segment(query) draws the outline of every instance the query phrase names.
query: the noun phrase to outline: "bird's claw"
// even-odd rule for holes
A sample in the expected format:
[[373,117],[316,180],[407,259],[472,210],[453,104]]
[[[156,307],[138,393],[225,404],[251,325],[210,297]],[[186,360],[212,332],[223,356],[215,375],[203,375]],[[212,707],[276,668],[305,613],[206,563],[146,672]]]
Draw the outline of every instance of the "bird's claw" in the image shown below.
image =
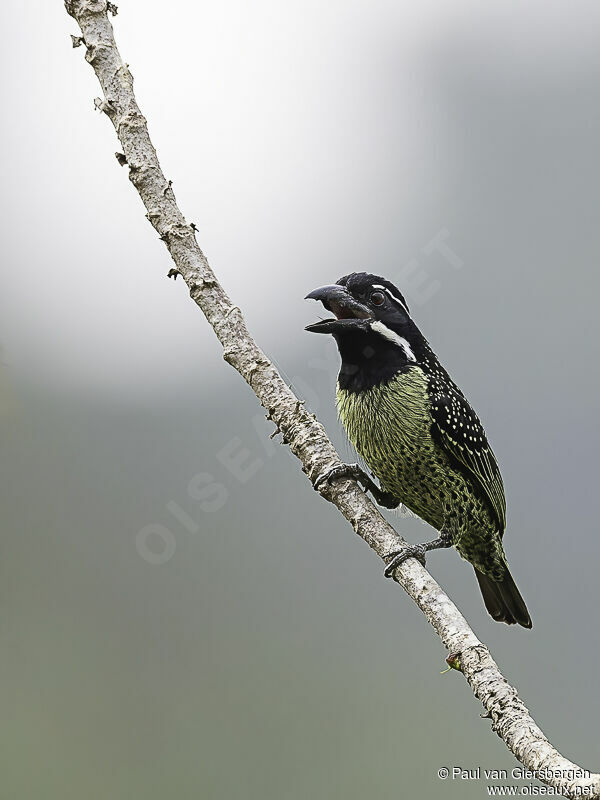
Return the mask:
[[314,485],[316,491],[324,484],[329,484],[334,481],[346,478],[350,478],[355,480],[360,481],[364,473],[358,464],[339,464],[321,475],[315,480]]
[[392,509],[398,507],[400,501],[396,496],[389,492],[385,491],[378,487],[365,471],[357,464],[339,464],[317,478],[314,483],[314,487],[317,491],[323,483],[330,483],[335,480],[344,479],[353,479],[360,485],[365,492],[370,492],[378,504],[384,507]]
[[424,567],[426,563],[426,548],[421,544],[410,544],[405,546],[402,550],[391,554],[391,558],[384,571],[384,575],[387,579],[393,576],[398,566],[406,560],[410,558],[416,558]]
[[390,554],[390,561],[388,562],[384,572],[385,577],[392,577],[397,567],[408,558],[416,558],[424,567],[426,563],[426,553],[433,550],[451,547],[453,542],[451,533],[444,528],[437,539],[420,544],[408,544],[400,551]]

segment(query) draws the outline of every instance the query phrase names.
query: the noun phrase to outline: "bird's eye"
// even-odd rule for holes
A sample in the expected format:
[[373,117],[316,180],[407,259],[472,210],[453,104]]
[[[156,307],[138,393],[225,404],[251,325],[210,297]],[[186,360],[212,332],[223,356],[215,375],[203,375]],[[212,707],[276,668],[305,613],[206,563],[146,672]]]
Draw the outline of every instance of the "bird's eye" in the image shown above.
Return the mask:
[[385,297],[383,293],[379,291],[374,291],[370,296],[370,302],[375,306],[380,306],[383,304]]

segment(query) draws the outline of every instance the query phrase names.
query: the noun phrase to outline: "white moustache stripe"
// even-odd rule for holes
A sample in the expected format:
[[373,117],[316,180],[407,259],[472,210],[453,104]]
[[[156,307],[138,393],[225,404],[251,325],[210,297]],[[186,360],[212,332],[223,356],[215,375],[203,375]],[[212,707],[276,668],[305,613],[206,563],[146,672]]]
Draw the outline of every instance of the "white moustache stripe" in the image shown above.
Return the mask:
[[373,288],[379,289],[387,293],[389,297],[398,303],[405,310],[408,315],[409,313],[408,309],[405,304],[400,298],[396,296],[386,287],[379,285],[373,285]]
[[372,321],[370,324],[371,329],[389,341],[402,348],[408,361],[415,362],[415,364],[417,360],[407,340],[396,333],[380,321]]

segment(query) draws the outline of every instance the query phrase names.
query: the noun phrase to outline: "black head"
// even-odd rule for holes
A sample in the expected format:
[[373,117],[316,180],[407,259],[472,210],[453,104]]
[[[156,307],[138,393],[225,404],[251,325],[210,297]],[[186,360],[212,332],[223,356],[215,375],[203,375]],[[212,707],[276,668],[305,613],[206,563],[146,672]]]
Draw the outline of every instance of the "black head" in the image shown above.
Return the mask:
[[333,334],[342,357],[342,369],[340,373],[340,386],[358,391],[388,380],[399,371],[417,363],[422,350],[424,339],[410,317],[408,306],[403,296],[395,286],[384,278],[367,273],[353,273],[339,279],[336,284],[321,287],[308,294],[306,299],[317,299],[336,316],[310,325],[305,329],[310,332]]
[[306,299],[320,300],[326,308],[335,314],[336,320],[327,320],[308,326],[306,330],[317,333],[342,333],[351,328],[367,330],[368,325],[363,320],[381,322],[392,329],[403,326],[410,318],[408,307],[404,298],[395,286],[384,278],[367,273],[353,273],[339,279],[334,285],[320,287],[307,295]]

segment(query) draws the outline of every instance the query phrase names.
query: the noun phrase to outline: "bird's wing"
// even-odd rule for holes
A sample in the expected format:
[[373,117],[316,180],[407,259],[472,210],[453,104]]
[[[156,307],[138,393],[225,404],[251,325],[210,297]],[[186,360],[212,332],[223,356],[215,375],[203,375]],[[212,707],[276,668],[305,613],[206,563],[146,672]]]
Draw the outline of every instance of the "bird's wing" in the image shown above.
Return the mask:
[[487,440],[485,431],[477,415],[456,385],[451,382],[434,380],[430,384],[430,392],[432,405],[433,429],[434,434],[442,446],[466,471],[469,476],[475,478],[485,493],[497,518],[502,534],[506,524],[506,506],[503,482],[495,456]]

